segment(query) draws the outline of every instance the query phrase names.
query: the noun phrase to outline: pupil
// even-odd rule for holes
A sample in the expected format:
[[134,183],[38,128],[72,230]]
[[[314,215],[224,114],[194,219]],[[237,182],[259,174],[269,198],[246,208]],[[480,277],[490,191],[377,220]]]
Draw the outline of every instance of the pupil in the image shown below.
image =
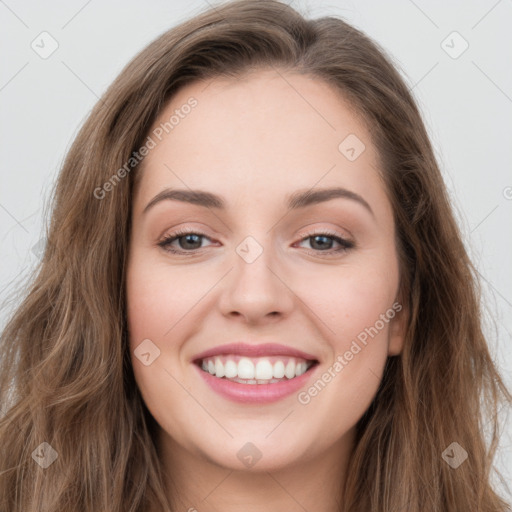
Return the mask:
[[[327,241],[327,245],[329,245],[329,242],[332,242],[329,237],[328,237],[321,235],[317,235],[313,237],[313,241],[314,241],[312,245],[314,246],[316,244],[316,240],[319,239],[325,241],[323,242]],[[326,244],[322,242],[320,242],[319,247],[321,249],[326,247]]]
[[[321,235],[312,236],[313,242],[312,246],[316,246],[321,249],[329,246],[329,242],[332,243],[332,240],[328,237]],[[194,245],[200,244],[200,235],[193,234],[189,234],[182,237],[181,236],[181,240],[185,239],[185,245],[190,244]],[[191,247],[194,248],[199,248],[197,247]]]
[[[188,244],[189,242],[193,245],[198,243],[198,239],[201,237],[198,235],[192,234],[188,234],[181,238],[184,239],[185,239],[185,244]],[[194,239],[195,237],[196,241],[194,242],[193,238]],[[199,239],[199,246],[201,245]],[[185,248],[191,248],[186,246]],[[191,247],[194,248],[198,248],[196,247]]]

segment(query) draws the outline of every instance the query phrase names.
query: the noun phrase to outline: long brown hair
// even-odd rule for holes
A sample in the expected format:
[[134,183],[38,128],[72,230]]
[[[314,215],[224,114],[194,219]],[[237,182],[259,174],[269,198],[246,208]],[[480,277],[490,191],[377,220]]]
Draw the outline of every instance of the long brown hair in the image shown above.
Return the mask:
[[[131,61],[99,101],[75,139],[58,177],[44,255],[25,297],[2,332],[0,351],[0,405],[4,415],[0,421],[0,512],[80,511],[141,512],[151,507],[170,510],[154,439],[154,426],[135,383],[128,350],[124,281],[130,226],[130,208],[137,166],[125,167],[135,151],[142,146],[157,115],[177,90],[196,80],[219,76],[238,76],[249,69],[270,68],[299,72],[328,82],[351,104],[367,125],[380,156],[380,169],[394,213],[401,270],[401,291],[410,316],[402,355],[389,358],[378,394],[357,427],[357,438],[344,491],[344,512],[380,512],[505,511],[506,505],[491,488],[492,463],[499,434],[498,404],[511,399],[491,359],[481,327],[480,298],[476,272],[465,251],[425,127],[411,93],[384,51],[361,32],[334,16],[308,21],[288,5],[274,0],[240,0],[217,6],[163,34]],[[441,455],[455,441],[468,453],[468,459],[454,470]],[[35,462],[38,457],[52,463],[45,468]]]

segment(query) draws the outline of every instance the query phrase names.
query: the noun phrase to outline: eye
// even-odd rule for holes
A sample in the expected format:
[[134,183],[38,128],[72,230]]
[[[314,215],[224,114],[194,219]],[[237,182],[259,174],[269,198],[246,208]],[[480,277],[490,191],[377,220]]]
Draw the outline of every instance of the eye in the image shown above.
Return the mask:
[[[206,239],[211,240],[204,234],[199,232],[188,230],[179,230],[165,237],[158,245],[168,252],[175,254],[183,254],[192,255],[203,248],[201,240]],[[306,237],[302,238],[299,243],[306,241],[311,240],[311,251],[316,255],[320,254],[327,256],[344,252],[354,247],[354,243],[343,238],[337,233],[323,230],[325,231],[308,233]],[[333,244],[339,244],[338,248],[332,250]],[[178,241],[178,248],[174,243]]]
[[[202,248],[201,243],[203,238],[208,238],[205,234],[188,230],[179,230],[165,237],[158,245],[168,252],[179,254],[188,253],[192,253]],[[177,241],[180,247],[176,247],[172,245]]]
[[[325,256],[341,253],[353,248],[355,245],[352,241],[346,240],[337,233],[323,230],[325,231],[308,233],[306,237],[302,238],[301,243],[309,240],[313,251],[316,254],[321,253],[325,253]],[[333,243],[338,244],[338,248],[332,250]]]

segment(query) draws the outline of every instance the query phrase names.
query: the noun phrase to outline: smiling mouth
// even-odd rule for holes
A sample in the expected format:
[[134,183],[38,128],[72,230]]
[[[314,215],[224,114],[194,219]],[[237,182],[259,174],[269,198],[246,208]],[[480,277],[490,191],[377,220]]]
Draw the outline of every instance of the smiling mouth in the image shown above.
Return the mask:
[[194,361],[195,364],[205,372],[219,379],[235,382],[242,384],[256,385],[261,384],[275,384],[292,380],[300,376],[309,371],[318,364],[318,360],[307,360],[299,357],[281,356],[253,357],[246,357],[238,355],[217,355],[219,356],[208,357]]

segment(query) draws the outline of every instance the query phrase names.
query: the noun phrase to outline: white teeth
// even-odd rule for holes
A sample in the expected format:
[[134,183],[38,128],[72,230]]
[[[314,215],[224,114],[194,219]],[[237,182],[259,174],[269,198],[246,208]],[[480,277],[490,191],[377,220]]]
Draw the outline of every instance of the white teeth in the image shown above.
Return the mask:
[[278,361],[274,363],[273,368],[273,377],[279,379],[284,377],[285,373],[285,367],[283,361]]
[[307,367],[306,363],[300,363],[296,365],[295,374],[297,376],[299,376],[306,372]]
[[257,362],[256,367],[255,374],[255,378],[259,380],[270,380],[273,376],[273,367],[268,359],[262,359]]
[[254,379],[255,375],[255,367],[253,363],[250,359],[246,358],[241,358],[238,363],[238,377],[244,379]]
[[285,370],[285,376],[289,379],[293,379],[291,378],[295,377],[295,368],[296,366],[294,361],[292,360],[290,360],[287,364]]
[[238,373],[238,366],[236,362],[232,360],[228,360],[225,364],[224,369],[226,378],[233,378],[237,377]]
[[229,380],[233,380],[232,381],[244,384],[264,384],[280,382],[280,379],[260,380],[253,379],[249,380],[245,380],[237,377]]
[[201,368],[205,371],[219,378],[225,378],[246,384],[265,384],[279,382],[285,379],[291,379],[299,376],[305,373],[310,366],[310,362],[303,359],[285,357],[284,355],[282,359],[275,356],[258,358],[252,358],[227,355],[229,356],[216,356],[203,359],[201,363]]
[[222,362],[219,358],[216,358],[215,363],[215,375],[220,378],[224,376],[225,372],[223,363]]

